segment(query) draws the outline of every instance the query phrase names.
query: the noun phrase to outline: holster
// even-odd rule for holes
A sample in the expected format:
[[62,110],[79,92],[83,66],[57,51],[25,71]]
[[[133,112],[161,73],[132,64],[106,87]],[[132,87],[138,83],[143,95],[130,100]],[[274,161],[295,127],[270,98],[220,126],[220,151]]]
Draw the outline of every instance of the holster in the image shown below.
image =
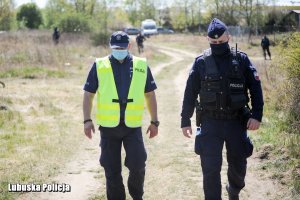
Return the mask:
[[199,127],[200,127],[202,119],[201,118],[201,109],[200,104],[196,99],[195,106],[196,110],[195,108],[196,116],[196,126]]
[[252,115],[251,110],[247,107],[243,107],[241,111],[241,114],[242,120],[247,122]]

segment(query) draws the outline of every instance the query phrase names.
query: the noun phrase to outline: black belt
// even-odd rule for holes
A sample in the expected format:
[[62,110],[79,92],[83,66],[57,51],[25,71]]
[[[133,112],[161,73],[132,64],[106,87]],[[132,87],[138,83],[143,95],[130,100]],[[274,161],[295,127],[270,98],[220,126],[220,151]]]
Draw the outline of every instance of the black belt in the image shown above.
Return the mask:
[[120,99],[122,100],[116,99],[112,99],[113,104],[114,103],[117,103],[124,104],[133,102],[133,99]]
[[214,118],[212,119],[227,120],[240,119],[241,117],[241,113],[239,111],[229,112],[225,112],[209,111],[202,111],[203,117]]

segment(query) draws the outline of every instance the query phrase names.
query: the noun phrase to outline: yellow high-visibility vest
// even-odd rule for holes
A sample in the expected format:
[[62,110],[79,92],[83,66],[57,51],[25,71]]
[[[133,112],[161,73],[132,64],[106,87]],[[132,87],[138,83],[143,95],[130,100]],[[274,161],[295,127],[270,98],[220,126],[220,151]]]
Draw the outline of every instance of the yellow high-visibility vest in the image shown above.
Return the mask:
[[[112,68],[110,61],[108,57],[103,57],[105,58],[96,59],[96,64],[98,80],[99,86],[97,92],[97,105],[96,120],[97,124],[106,127],[116,127],[120,122],[120,108],[119,99],[117,91],[113,73]],[[147,74],[147,66],[146,59],[141,58],[133,56],[133,67],[132,78],[127,99],[127,104],[125,112],[125,122],[126,126],[134,128],[142,126],[142,118],[144,110],[144,94],[146,82]]]

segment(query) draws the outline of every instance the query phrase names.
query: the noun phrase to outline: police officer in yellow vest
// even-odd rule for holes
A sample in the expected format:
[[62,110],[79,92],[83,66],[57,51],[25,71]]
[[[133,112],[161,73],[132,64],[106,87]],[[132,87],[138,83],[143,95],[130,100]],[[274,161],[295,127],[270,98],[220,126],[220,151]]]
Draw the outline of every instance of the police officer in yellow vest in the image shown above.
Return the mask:
[[151,139],[158,134],[158,129],[159,123],[157,115],[157,104],[154,90],[157,88],[150,70],[145,59],[130,55],[128,51],[130,47],[129,38],[127,34],[121,31],[112,34],[110,41],[110,46],[112,51],[111,55],[106,57],[97,59],[91,69],[84,87],[83,111],[84,117],[84,131],[86,136],[91,139],[92,135],[95,131],[93,122],[91,118],[92,103],[95,93],[97,96],[97,103],[96,122],[99,127],[101,138],[100,144],[101,150],[100,163],[105,170],[107,199],[112,200],[126,200],[122,176],[121,155],[121,151],[122,143],[126,152],[125,165],[129,170],[128,185],[128,189],[131,196],[134,200],[141,200],[144,192],[143,188],[144,184],[145,170],[145,164],[147,156],[145,149],[141,130],[142,122],[142,117],[144,110],[144,99],[146,99],[146,103],[151,116],[151,121],[147,131]]

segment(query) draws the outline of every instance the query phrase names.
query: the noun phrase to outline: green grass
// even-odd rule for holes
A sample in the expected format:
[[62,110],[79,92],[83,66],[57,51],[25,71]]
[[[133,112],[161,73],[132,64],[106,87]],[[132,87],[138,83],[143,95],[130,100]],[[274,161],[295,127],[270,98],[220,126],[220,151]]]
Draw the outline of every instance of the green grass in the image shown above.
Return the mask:
[[268,103],[265,107],[264,115],[264,119],[261,127],[257,134],[253,134],[251,135],[254,141],[256,149],[259,151],[263,151],[263,149],[266,144],[271,146],[269,158],[264,160],[260,163],[259,168],[263,170],[266,170],[271,173],[271,178],[278,180],[281,184],[286,185],[291,188],[293,188],[292,191],[293,195],[299,195],[300,190],[299,171],[300,163],[299,158],[300,146],[299,139],[299,135],[293,134],[287,132],[289,125],[286,120],[286,112],[276,109],[276,107]]
[[[0,110],[0,135],[2,132],[1,130],[7,129],[8,130],[12,130],[16,129],[16,126],[22,126],[23,119],[22,118],[19,112],[12,110],[8,107],[7,110]],[[1,134],[0,136],[1,138]]]
[[172,58],[168,56],[167,55],[156,51],[157,52],[154,52],[151,56],[151,58],[147,60],[150,67],[159,64],[166,62],[167,62]]
[[22,63],[27,61],[28,59],[28,52],[27,54],[24,50],[23,52],[16,52],[10,59],[11,62],[14,63]]
[[[7,110],[0,110],[0,192],[0,199],[16,199],[19,193],[9,193],[7,190],[8,183],[38,183],[45,182],[48,178],[53,176],[58,173],[60,168],[65,163],[61,160],[68,161],[68,156],[74,152],[79,141],[79,137],[74,137],[76,123],[71,121],[70,118],[66,118],[60,114],[66,112],[54,105],[53,98],[30,98],[30,102],[33,103],[32,109],[25,113],[15,110],[16,104],[26,105],[27,100],[17,101],[13,102],[11,98],[3,97],[4,103],[7,107]],[[55,120],[51,120],[54,116]],[[33,118],[28,120],[28,117]]]
[[258,132],[259,136],[256,140],[256,144],[259,149],[263,144],[270,143],[277,145],[285,145],[283,144],[284,140],[278,140],[278,138],[282,133],[282,131],[286,129],[287,125],[284,121],[285,117],[283,112],[279,110],[275,109],[275,107],[270,105],[267,103],[264,108],[264,113],[263,122]]
[[38,67],[24,67],[20,68],[14,68],[3,71],[0,71],[0,78],[6,78],[11,77],[15,78],[18,77],[31,79],[38,78],[46,78],[44,77],[51,78],[61,78],[65,77],[67,73],[65,71],[61,70],[55,70],[46,68]]

